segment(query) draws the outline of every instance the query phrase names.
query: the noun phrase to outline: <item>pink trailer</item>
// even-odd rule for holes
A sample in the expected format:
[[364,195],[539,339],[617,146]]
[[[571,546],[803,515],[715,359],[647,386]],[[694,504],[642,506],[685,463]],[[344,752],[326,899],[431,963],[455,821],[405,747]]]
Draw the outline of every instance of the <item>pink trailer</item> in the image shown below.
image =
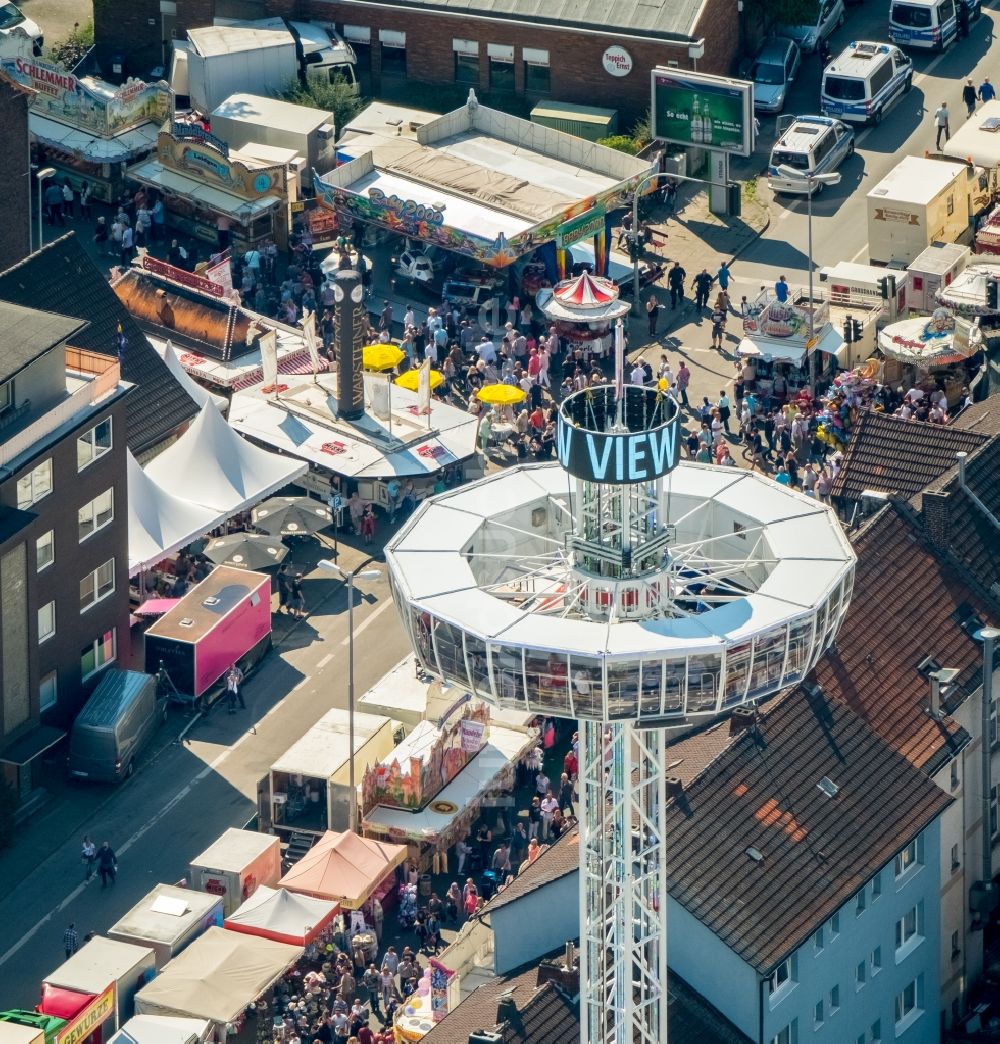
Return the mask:
[[145,664],[147,672],[156,673],[162,666],[167,672],[170,681],[180,694],[198,700],[220,681],[233,663],[239,663],[244,670],[256,663],[267,650],[271,633],[271,580],[266,574],[219,565],[146,631],[145,638]]

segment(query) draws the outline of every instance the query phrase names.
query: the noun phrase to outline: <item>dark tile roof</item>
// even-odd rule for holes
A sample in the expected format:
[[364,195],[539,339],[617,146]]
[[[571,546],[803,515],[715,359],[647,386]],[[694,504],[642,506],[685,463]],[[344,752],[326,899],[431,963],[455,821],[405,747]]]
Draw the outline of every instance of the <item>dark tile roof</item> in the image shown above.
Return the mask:
[[938,477],[955,463],[955,452],[970,452],[985,442],[987,435],[971,430],[904,419],[868,410],[862,412],[851,436],[840,471],[831,491],[833,496],[853,501],[859,500],[863,492],[870,489],[909,498]]
[[917,667],[928,655],[940,666],[958,668],[959,695],[978,686],[980,647],[960,626],[969,605],[984,613],[989,612],[960,575],[931,544],[907,506],[893,503],[881,511],[852,541],[858,558],[852,601],[833,647],[820,660],[813,675],[827,693],[848,703],[891,746],[929,774],[935,771],[967,737],[951,716],[937,722],[927,714],[930,681]]
[[996,393],[981,402],[972,404],[960,413],[952,422],[951,427],[964,430],[971,430],[990,435],[1000,435],[1000,393]]
[[0,300],[0,381],[8,380],[44,354],[74,337],[86,324],[78,319],[74,319],[49,311],[41,311]]
[[522,864],[522,870],[510,885],[490,899],[476,916],[484,916],[571,873],[577,872],[579,868],[579,828],[574,826],[551,845],[546,847],[542,854],[531,864]]
[[696,1044],[748,1044],[752,1039],[740,1031],[700,994],[680,977],[670,970],[668,974],[668,1032],[671,1040]]
[[104,277],[88,256],[75,235],[71,233],[50,244],[0,275],[0,298],[28,307],[45,308],[57,305],[59,310],[89,323],[74,339],[75,346],[114,357],[118,354],[117,326],[120,322],[126,339],[121,368],[123,379],[137,385],[126,400],[128,423],[127,440],[131,451],[138,454],[160,443],[197,412],[198,406],[177,381],[117,297]]
[[[882,741],[861,716],[815,687],[800,687],[773,702],[759,717],[756,728],[737,736],[668,807],[667,873],[671,896],[762,975],[773,969],[948,805],[953,799]],[[840,790],[830,798],[817,785],[826,775]],[[763,857],[758,860],[747,854],[751,848]]]

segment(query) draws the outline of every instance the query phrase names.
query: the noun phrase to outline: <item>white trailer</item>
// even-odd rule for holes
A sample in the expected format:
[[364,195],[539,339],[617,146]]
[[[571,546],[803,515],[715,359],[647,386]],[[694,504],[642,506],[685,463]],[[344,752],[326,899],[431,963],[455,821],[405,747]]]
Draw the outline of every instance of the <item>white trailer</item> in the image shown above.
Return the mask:
[[867,195],[868,213],[869,255],[871,264],[905,268],[933,242],[971,242],[973,201],[978,184],[978,170],[961,163],[910,156],[905,158]]
[[223,898],[223,914],[228,916],[262,884],[275,888],[281,875],[280,841],[275,836],[230,827],[212,845],[190,863],[190,879],[193,889]]
[[156,966],[158,971],[207,928],[215,925],[221,927],[224,919],[222,898],[208,893],[166,884],[159,884],[107,931],[109,939],[149,947],[154,950]]

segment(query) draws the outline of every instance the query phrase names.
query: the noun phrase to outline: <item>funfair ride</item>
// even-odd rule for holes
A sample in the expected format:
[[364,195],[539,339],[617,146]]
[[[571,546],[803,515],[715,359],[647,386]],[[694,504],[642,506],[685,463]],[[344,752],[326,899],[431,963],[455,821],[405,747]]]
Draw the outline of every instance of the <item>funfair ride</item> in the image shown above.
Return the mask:
[[668,729],[729,712],[799,682],[832,642],[850,601],[854,554],[829,508],[752,472],[679,461],[680,414],[676,401],[654,388],[622,384],[621,332],[617,332],[617,382],[574,393],[560,405],[557,463],[523,465],[426,501],[385,549],[393,595],[420,661],[427,670],[496,706],[579,719],[581,1034],[585,1044],[663,1044],[667,1039],[666,745]]

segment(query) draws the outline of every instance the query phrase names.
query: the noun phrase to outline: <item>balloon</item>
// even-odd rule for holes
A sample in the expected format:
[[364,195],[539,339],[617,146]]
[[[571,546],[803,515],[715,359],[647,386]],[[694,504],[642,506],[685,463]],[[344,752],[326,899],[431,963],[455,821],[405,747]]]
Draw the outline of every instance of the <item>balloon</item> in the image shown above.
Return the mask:
[[415,1009],[411,1005],[407,1005],[404,1009],[404,1014],[407,1016],[413,1016],[415,1013]]

